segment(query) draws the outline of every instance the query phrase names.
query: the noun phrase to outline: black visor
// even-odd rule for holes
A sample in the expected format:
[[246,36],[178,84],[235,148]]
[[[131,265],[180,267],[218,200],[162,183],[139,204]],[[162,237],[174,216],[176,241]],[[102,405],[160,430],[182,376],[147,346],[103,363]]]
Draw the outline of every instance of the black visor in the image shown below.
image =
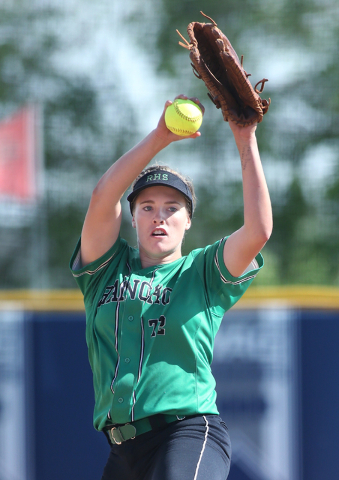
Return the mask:
[[130,209],[132,214],[132,208],[133,202],[137,195],[143,190],[150,187],[155,186],[166,186],[171,187],[175,189],[184,194],[189,202],[190,206],[190,217],[192,217],[193,211],[193,204],[191,191],[184,181],[183,181],[176,175],[168,171],[162,170],[154,170],[142,176],[134,185],[132,193],[128,195],[127,199],[130,203]]

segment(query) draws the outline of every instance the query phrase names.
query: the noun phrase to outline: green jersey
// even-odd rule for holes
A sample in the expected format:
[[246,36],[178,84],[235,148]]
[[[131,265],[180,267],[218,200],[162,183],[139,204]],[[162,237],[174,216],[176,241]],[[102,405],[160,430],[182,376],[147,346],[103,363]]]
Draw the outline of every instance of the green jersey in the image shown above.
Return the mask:
[[215,383],[211,370],[214,340],[224,314],[244,293],[263,264],[263,259],[260,253],[245,273],[237,278],[230,275],[223,262],[223,249],[226,238],[207,247],[194,250],[190,254],[170,263],[142,268],[138,250],[129,246],[125,240],[119,238],[110,250],[100,258],[82,268],[78,268],[80,259],[80,239],[73,255],[70,264],[75,279],[83,294],[86,313],[86,339],[93,376],[95,396],[94,427],[100,431],[107,425],[122,424],[160,413],[182,416],[198,414],[217,414]]

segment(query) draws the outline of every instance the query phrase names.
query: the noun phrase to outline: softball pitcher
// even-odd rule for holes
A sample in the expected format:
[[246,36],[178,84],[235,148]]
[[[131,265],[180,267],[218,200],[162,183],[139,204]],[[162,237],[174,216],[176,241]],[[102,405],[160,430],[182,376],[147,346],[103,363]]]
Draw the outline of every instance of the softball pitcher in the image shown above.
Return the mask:
[[[260,251],[270,236],[272,229],[271,205],[255,136],[256,124],[249,127],[239,127],[229,121],[239,152],[243,176],[244,224],[239,230],[213,244],[195,250],[182,257],[181,246],[185,233],[191,226],[195,204],[194,190],[191,182],[180,174],[165,166],[146,167],[156,154],[173,142],[184,139],[167,130],[163,116],[171,101],[167,101],[157,127],[142,141],[113,164],[99,181],[93,192],[81,235],[70,263],[73,275],[84,296],[86,315],[86,336],[95,392],[94,427],[105,434],[110,444],[110,453],[101,480],[226,480],[230,469],[231,447],[227,426],[218,414],[214,379],[211,372],[214,339],[225,313],[241,297],[264,264]],[[121,213],[121,198],[132,183],[132,191],[128,197],[132,218],[137,237],[137,248],[132,248],[120,237]],[[194,98],[195,102],[204,110],[198,99]],[[187,138],[198,138],[198,132]]]

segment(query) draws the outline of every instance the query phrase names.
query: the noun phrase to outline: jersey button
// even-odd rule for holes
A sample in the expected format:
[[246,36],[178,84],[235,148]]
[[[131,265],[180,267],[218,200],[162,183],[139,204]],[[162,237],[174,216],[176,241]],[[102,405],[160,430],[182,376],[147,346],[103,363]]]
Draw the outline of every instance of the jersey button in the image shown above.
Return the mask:
[[126,357],[128,358],[125,358],[125,363],[129,363],[130,362],[130,358]]
[[118,400],[119,403],[123,403],[124,399],[123,401],[123,398],[120,397]]
[[128,320],[131,321],[135,320],[134,319],[134,318],[131,314],[129,317],[128,315]]

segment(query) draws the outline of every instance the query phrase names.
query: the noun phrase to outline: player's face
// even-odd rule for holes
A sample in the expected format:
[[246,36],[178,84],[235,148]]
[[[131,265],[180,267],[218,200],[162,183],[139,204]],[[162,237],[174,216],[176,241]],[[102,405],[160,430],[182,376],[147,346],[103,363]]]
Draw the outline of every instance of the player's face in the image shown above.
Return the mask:
[[137,232],[140,257],[143,267],[154,265],[161,263],[169,263],[181,257],[181,246],[185,231],[190,228],[191,222],[186,206],[186,201],[185,196],[178,191],[170,187],[164,186],[154,186],[141,191],[136,200],[132,222]]

